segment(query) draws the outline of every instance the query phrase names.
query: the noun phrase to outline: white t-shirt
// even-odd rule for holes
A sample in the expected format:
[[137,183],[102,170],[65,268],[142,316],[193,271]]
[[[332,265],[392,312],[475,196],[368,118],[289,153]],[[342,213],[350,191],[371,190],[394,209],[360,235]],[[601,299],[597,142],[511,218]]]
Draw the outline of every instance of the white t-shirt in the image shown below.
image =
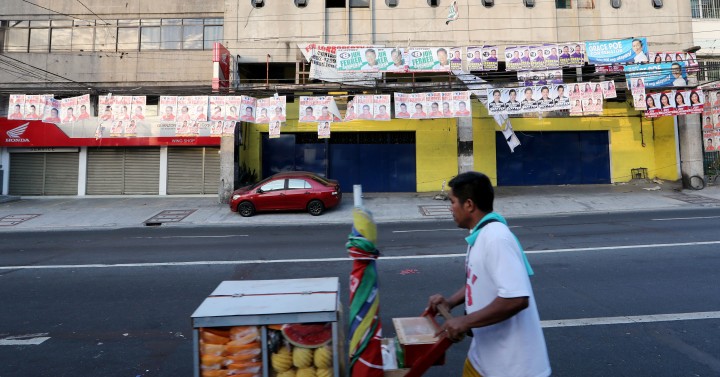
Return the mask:
[[482,228],[473,246],[469,246],[466,261],[467,280],[466,285],[466,309],[468,314],[480,310],[489,304],[497,297],[508,298],[529,297],[529,306],[511,318],[493,325],[472,329],[474,335],[468,354],[468,358],[476,370],[484,377],[547,377],[551,372],[546,346],[532,289],[521,251],[515,238],[506,225],[495,221]]

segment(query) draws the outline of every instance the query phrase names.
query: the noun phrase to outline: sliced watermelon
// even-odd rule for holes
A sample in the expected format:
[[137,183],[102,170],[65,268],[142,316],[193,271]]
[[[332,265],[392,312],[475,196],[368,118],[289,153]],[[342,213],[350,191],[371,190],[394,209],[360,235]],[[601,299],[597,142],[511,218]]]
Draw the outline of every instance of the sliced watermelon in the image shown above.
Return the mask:
[[287,324],[283,325],[282,330],[283,336],[288,342],[297,347],[308,348],[317,348],[327,344],[332,340],[332,328],[331,323]]

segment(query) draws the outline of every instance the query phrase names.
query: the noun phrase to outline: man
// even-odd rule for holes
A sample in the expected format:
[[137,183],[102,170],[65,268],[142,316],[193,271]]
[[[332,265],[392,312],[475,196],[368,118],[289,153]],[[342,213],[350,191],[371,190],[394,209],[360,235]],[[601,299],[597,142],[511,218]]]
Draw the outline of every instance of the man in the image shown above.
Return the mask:
[[450,107],[450,103],[448,102],[443,102],[443,117],[452,117],[453,115],[452,111]]
[[436,335],[456,341],[468,331],[472,331],[473,337],[464,367],[463,376],[543,377],[551,375],[550,364],[529,275],[533,274],[517,239],[509,229],[504,218],[493,212],[494,191],[489,178],[484,174],[476,172],[465,172],[449,181],[452,216],[458,227],[470,230],[470,234],[466,239],[468,246],[465,263],[466,284],[448,298],[438,294],[431,296],[427,308],[432,312],[441,306],[449,310],[464,303],[466,314],[445,321]]
[[[230,106],[226,111],[224,119],[228,121],[236,121],[239,119],[238,114],[237,107],[233,105],[234,106]],[[180,117],[178,117],[178,122],[180,119]]]
[[105,121],[112,120],[113,117],[112,110],[111,106],[106,106],[102,116],[100,118],[101,121]]
[[557,97],[555,100],[555,105],[557,106],[561,106],[566,104],[569,103],[569,99],[564,93],[564,86],[560,85],[557,88]]
[[449,63],[448,54],[445,48],[438,48],[437,53],[438,61],[433,68],[436,69],[449,69]]
[[124,132],[126,136],[128,135],[132,135],[136,134],[136,122],[135,120],[131,120],[128,126],[125,128]]
[[386,105],[380,105],[378,108],[378,112],[374,117],[374,119],[381,120],[389,120],[390,116],[388,112],[387,113],[387,109]]
[[475,50],[473,54],[473,59],[469,62],[474,63],[478,63],[478,64],[482,63],[481,52],[480,50]]
[[[196,115],[194,120],[197,122],[202,122],[207,121],[207,117],[205,108],[201,105],[196,107],[196,111],[195,113]],[[142,118],[136,118],[136,117],[139,113],[140,117],[142,113],[142,109],[139,105],[136,109],[135,116],[134,114],[133,119],[144,119],[144,117]]]
[[451,63],[458,63],[458,64],[462,62],[460,50],[456,50],[453,52],[453,56],[451,60]]
[[420,103],[416,103],[415,107],[415,111],[412,115],[411,118],[427,118],[427,114],[423,111],[423,105]]
[[[187,106],[182,106],[181,108],[181,112],[177,117],[177,121],[179,122],[183,122],[191,120],[190,113],[189,115],[189,110]],[[124,120],[126,118],[119,118]]]
[[702,128],[708,130],[712,130],[713,128],[714,127],[710,116],[706,116]]
[[542,49],[538,49],[536,52],[536,56],[534,60],[534,62],[539,63],[544,63],[545,59],[544,58],[543,50]]
[[365,63],[361,66],[361,70],[376,70],[378,69],[377,62],[376,57],[377,59],[376,51],[373,49],[367,49],[365,52],[366,63]]
[[511,90],[507,93],[509,94],[509,99],[506,103],[506,108],[511,111],[515,111],[519,110],[520,106],[520,102],[518,101],[517,100],[517,91],[514,89],[509,89]]
[[673,86],[685,86],[687,85],[687,81],[682,77],[682,69],[679,63],[673,63],[671,66],[671,71],[673,78]]
[[430,118],[442,118],[443,116],[442,112],[439,109],[439,103],[437,102],[433,102],[431,105],[431,111],[429,115]]
[[256,122],[257,123],[268,123],[270,122],[270,118],[268,116],[267,112],[267,108],[262,107],[260,111],[260,115],[257,117]]
[[36,120],[40,119],[39,113],[38,115],[37,113],[37,109],[35,105],[30,105],[29,108],[29,110],[25,116],[25,119],[28,120]]
[[409,112],[407,110],[407,106],[405,103],[401,103],[400,106],[400,111],[396,113],[396,117],[399,118],[409,118],[410,116]]
[[528,63],[526,62],[531,62],[530,53],[529,49],[525,49],[523,53],[523,58],[522,56],[521,62]]
[[312,122],[317,120],[315,116],[313,114],[313,108],[309,106],[305,108],[305,115],[302,116],[300,120],[300,121],[307,122]]
[[68,123],[75,122],[77,119],[75,115],[73,113],[73,108],[71,107],[70,106],[67,110],[65,118],[63,119],[63,123]]
[[[175,117],[173,113],[173,107],[171,106],[166,106],[165,111],[165,112],[161,118],[162,121],[174,121]],[[218,112],[219,107],[216,107],[215,111]]]
[[715,151],[716,148],[713,145],[713,139],[708,137],[705,150],[706,151],[710,152],[711,151]]
[[406,70],[406,66],[404,65],[402,53],[399,49],[393,49],[391,52],[391,58],[393,62],[393,64],[386,69],[389,71],[404,71]]
[[275,108],[275,112],[272,118],[272,121],[278,121],[282,122],[286,120],[286,118],[282,113],[282,107],[278,106]]
[[562,54],[558,57],[561,59],[569,59],[570,57],[569,47],[568,45],[564,45],[562,49]]
[[363,105],[361,114],[359,115],[359,119],[372,119],[373,117],[371,112],[370,111],[370,106],[366,104],[364,105]]
[[511,60],[510,59],[510,63],[515,64],[517,64],[521,63],[520,55],[518,50],[516,50],[513,52],[513,56]]
[[87,113],[87,109],[86,105],[82,104],[80,108],[80,113],[77,119],[80,120],[86,120],[90,118],[90,116],[88,112]]
[[551,47],[551,52],[549,56],[548,54],[547,60],[553,61],[557,62],[559,58],[558,57],[557,52],[557,48],[553,47],[552,49]]
[[538,102],[539,102],[539,104],[542,108],[547,109],[553,105],[553,101],[549,96],[549,89],[546,85],[541,88],[541,97]]
[[635,54],[635,56],[633,60],[635,64],[640,63],[646,63],[649,61],[647,55],[644,53],[643,48],[643,44],[641,40],[639,39],[634,39],[632,42],[632,49]]
[[50,112],[50,116],[44,119],[44,122],[50,123],[54,123],[56,124],[61,123],[58,110],[57,108],[51,108]]
[[253,108],[249,106],[247,108],[246,106],[245,112],[240,118],[241,121],[248,122],[254,122],[255,120],[255,118],[253,114]]
[[[137,107],[136,105],[135,111],[132,117],[133,120],[144,120],[145,118],[145,116],[143,114],[143,110],[142,106],[138,105]],[[202,109],[200,106],[199,111],[203,110]],[[205,118],[204,120],[206,120],[206,115]],[[196,120],[200,120],[202,119],[198,119]],[[205,115],[203,114],[202,114],[203,116]]]
[[323,106],[321,109],[321,115],[317,117],[317,120],[320,121],[332,121],[333,119],[332,114],[329,113],[329,109],[327,106]]
[[535,100],[532,98],[533,94],[533,89],[531,88],[526,88],[524,91],[524,95],[525,97],[521,102],[523,109],[533,108],[537,105]]
[[493,48],[490,52],[490,56],[485,60],[488,62],[497,62],[497,51],[494,49]]
[[467,108],[467,106],[465,102],[461,100],[458,104],[458,109],[455,113],[455,116],[466,117],[470,116],[470,112]]
[[14,106],[14,110],[13,113],[8,116],[8,119],[11,120],[21,120],[23,119],[23,115],[21,109],[21,105],[17,104]]
[[[114,118],[117,120],[130,120],[130,114],[128,113],[128,109],[126,105],[123,105],[121,108],[120,114]],[[186,110],[188,109],[186,108],[185,108]]]
[[573,52],[570,56],[570,58],[584,58],[581,46],[578,44],[576,44]]
[[492,95],[493,99],[492,100],[489,104],[489,111],[493,113],[495,113],[500,112],[504,110],[504,106],[502,102],[501,101],[501,94],[500,90],[496,89],[492,91]]

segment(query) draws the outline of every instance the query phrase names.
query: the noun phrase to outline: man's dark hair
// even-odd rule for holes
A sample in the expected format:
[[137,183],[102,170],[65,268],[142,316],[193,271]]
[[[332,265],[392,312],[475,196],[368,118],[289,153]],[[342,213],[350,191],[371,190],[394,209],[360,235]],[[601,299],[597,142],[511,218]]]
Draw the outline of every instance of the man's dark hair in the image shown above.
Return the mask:
[[477,172],[466,172],[458,175],[449,181],[448,185],[452,189],[453,195],[459,199],[460,203],[464,203],[466,200],[471,199],[477,208],[486,213],[493,212],[494,190],[490,180],[485,174]]

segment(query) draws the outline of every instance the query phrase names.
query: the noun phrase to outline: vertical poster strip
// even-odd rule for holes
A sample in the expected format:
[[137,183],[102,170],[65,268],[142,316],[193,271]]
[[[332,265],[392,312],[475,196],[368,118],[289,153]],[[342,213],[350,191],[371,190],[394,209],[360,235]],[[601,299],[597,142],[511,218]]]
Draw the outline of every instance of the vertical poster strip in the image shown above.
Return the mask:
[[401,119],[406,118],[410,118],[410,114],[408,110],[408,94],[404,93],[400,93],[394,93],[395,113],[395,118],[399,118]]
[[177,96],[160,96],[159,103],[159,107],[158,112],[161,117],[161,121],[166,122],[175,122],[175,113],[177,106]]
[[491,46],[487,45],[483,46],[482,53],[482,65],[483,71],[498,71],[498,64],[499,48],[496,46]]
[[373,95],[373,114],[375,120],[386,121],[390,121],[390,115],[389,111],[390,107],[390,95]]
[[318,138],[321,139],[325,139],[330,138],[330,129],[332,122],[330,121],[321,121],[317,123],[318,131]]
[[9,103],[7,112],[9,120],[21,120],[24,118],[25,106],[25,94],[11,94],[9,99]]
[[139,121],[144,121],[146,116],[146,110],[147,96],[132,96],[132,106],[133,110],[132,115],[132,120]]
[[209,96],[210,120],[213,121],[225,121],[225,115],[226,97],[222,96]]

